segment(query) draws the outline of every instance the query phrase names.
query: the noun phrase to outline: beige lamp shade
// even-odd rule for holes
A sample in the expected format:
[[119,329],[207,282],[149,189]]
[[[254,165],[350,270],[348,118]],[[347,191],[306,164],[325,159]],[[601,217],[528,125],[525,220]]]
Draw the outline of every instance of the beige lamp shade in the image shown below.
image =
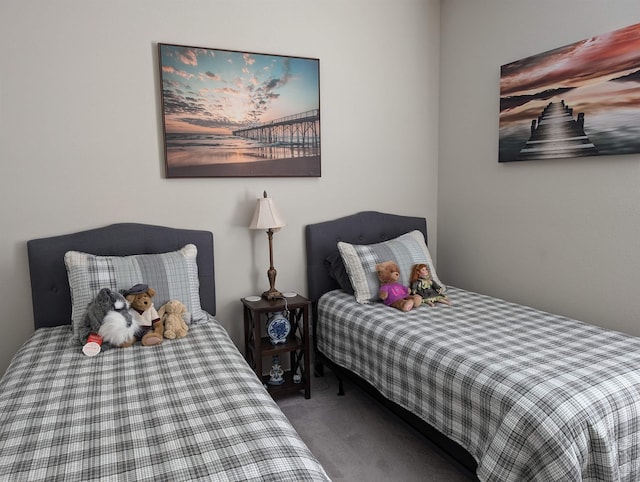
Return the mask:
[[280,215],[272,198],[267,197],[267,194],[265,190],[263,198],[258,198],[252,221],[249,226],[250,229],[272,229],[273,231],[277,231],[282,227],[286,226],[286,224]]

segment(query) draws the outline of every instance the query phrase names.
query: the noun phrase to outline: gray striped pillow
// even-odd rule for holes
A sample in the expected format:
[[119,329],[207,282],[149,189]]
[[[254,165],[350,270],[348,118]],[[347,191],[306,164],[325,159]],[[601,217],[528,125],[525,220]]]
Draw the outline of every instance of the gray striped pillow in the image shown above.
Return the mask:
[[67,269],[72,301],[72,322],[74,338],[78,339],[78,328],[82,322],[88,304],[102,288],[109,288],[117,291],[130,288],[136,284],[143,283],[156,290],[156,294],[152,301],[157,310],[170,299],[180,300],[186,307],[191,316],[191,323],[207,321],[208,316],[200,306],[198,271],[196,262],[197,247],[190,243],[177,251],[159,254],[146,254],[127,256],[101,256],[75,251],[65,253],[64,261]]
[[398,264],[400,271],[400,282],[408,287],[412,268],[415,264],[424,263],[429,266],[433,280],[446,289],[444,284],[438,279],[435,268],[423,235],[420,231],[415,230],[388,241],[367,245],[355,245],[344,242],[338,242],[338,248],[353,288],[356,299],[359,303],[368,303],[378,299],[379,282],[375,268],[376,264],[390,260],[394,261]]

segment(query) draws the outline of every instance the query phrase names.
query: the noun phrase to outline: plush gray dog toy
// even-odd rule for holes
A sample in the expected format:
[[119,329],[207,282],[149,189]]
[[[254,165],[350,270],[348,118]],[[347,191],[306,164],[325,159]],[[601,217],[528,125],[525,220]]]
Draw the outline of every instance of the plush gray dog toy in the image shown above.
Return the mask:
[[129,309],[129,304],[123,295],[108,288],[102,288],[93,300],[88,304],[82,327],[79,334],[81,342],[84,344],[91,333],[96,333],[101,336],[103,341],[113,346],[124,347],[132,345],[135,341],[135,335],[139,328],[138,323],[132,319]]

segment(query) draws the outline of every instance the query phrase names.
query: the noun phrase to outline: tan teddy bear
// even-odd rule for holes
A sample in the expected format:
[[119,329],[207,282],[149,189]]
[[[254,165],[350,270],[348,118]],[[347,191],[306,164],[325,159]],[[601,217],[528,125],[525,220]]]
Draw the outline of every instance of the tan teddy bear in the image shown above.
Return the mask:
[[145,284],[140,283],[127,290],[122,292],[126,299],[130,304],[129,310],[133,319],[137,321],[141,329],[137,335],[143,346],[154,346],[162,343],[163,339],[163,325],[159,316],[153,304],[152,299],[156,293],[154,289]]
[[158,313],[164,325],[164,337],[168,339],[175,339],[184,337],[188,333],[189,327],[185,321],[185,318],[188,319],[188,313],[184,304],[177,300],[170,300],[161,307]]
[[393,261],[386,261],[376,265],[376,272],[380,282],[379,293],[379,297],[385,304],[406,312],[418,306],[422,303],[422,297],[416,294],[412,296],[408,287],[398,282],[400,275],[398,265]]

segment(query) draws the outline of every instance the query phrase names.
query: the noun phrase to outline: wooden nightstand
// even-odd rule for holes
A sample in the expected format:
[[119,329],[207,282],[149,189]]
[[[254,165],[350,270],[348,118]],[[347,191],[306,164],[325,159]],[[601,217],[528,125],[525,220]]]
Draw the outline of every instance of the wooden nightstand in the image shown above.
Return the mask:
[[[301,295],[283,299],[250,301],[242,299],[244,315],[245,349],[245,357],[247,361],[268,389],[272,396],[304,390],[305,399],[310,399],[310,384],[309,355],[310,351],[309,332],[309,309],[310,301]],[[268,336],[263,336],[263,329],[267,323],[269,314],[285,311],[285,301],[289,313],[290,331],[285,343],[273,344]],[[288,352],[289,364],[284,374],[284,382],[280,385],[271,385],[267,383],[271,376],[263,373],[263,357],[268,357],[267,372],[271,369],[271,360],[273,356],[279,356],[281,363]],[[301,378],[298,384],[294,382],[294,374],[299,374]]]

